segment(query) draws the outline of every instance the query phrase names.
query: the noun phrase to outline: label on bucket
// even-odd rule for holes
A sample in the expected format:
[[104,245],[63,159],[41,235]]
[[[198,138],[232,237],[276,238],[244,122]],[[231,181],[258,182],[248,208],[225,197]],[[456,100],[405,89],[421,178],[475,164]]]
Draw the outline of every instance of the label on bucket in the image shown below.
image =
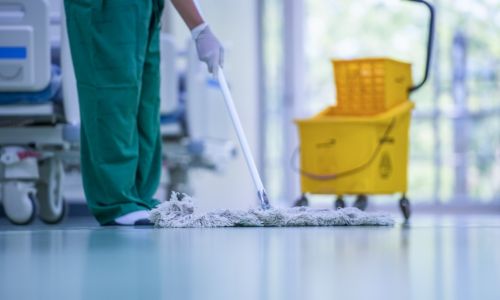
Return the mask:
[[388,152],[383,152],[382,155],[379,166],[379,173],[381,178],[386,179],[390,177],[393,171],[391,158]]

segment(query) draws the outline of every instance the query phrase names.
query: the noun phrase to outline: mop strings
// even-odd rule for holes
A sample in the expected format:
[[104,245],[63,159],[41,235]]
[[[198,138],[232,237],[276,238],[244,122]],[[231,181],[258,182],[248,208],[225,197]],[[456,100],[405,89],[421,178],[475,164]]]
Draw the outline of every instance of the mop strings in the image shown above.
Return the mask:
[[390,226],[394,224],[393,218],[389,215],[382,213],[368,213],[352,207],[337,210],[329,209],[316,209],[304,207],[259,209],[239,210],[222,210],[204,213],[197,213],[195,207],[195,200],[185,194],[181,200],[178,194],[173,193],[171,199],[162,203],[150,212],[150,219],[157,227],[168,228],[204,228],[227,227],[291,227],[314,226],[359,226],[363,225],[380,226]]

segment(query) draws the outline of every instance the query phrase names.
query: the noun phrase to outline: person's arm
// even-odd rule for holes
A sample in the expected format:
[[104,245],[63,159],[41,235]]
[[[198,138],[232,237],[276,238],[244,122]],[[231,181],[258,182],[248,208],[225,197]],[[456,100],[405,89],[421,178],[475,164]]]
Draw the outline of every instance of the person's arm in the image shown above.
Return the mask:
[[184,21],[191,31],[192,37],[195,42],[199,59],[207,64],[209,72],[217,76],[217,72],[218,68],[223,66],[224,54],[224,49],[219,41],[212,32],[207,23],[205,23],[194,1],[195,0],[170,0]]
[[196,27],[204,23],[204,21],[196,5],[193,0],[170,0],[190,30],[192,30]]

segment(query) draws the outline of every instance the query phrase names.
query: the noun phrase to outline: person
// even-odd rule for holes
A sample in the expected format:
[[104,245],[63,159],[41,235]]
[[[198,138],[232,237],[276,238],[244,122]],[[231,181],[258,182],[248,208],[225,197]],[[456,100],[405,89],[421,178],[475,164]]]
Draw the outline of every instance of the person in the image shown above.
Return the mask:
[[[64,0],[71,52],[76,76],[81,118],[81,167],[84,191],[90,210],[101,225],[149,225],[148,212],[160,203],[153,197],[159,185],[162,162],[159,109],[160,103],[160,49],[159,44],[160,22],[165,0]],[[214,74],[223,63],[223,47],[202,17],[193,0],[170,0],[191,31],[201,61],[206,63],[210,72]]]

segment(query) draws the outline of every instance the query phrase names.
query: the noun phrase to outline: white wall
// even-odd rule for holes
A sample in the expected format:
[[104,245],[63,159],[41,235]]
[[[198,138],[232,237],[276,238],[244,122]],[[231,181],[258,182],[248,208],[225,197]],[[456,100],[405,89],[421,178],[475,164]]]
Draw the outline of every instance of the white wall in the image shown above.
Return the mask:
[[[204,16],[214,32],[226,47],[225,71],[231,86],[235,103],[254,155],[258,154],[258,124],[259,120],[258,109],[258,90],[257,69],[258,65],[257,50],[257,0],[219,0],[215,1],[201,0],[199,2]],[[247,170],[244,160],[240,152],[238,159],[230,164],[223,176],[218,176],[206,171],[193,171],[191,177],[195,191],[195,197],[200,200],[200,207],[204,209],[225,208],[242,208],[255,207],[257,203],[256,192],[251,178]],[[184,46],[186,41],[189,37],[189,32],[176,12],[169,11],[167,15],[166,25],[175,35],[179,46]],[[233,140],[237,143],[236,135],[232,134]],[[227,111],[223,110],[218,113],[225,115]],[[260,157],[255,157],[258,163]],[[229,122],[226,126],[232,126]]]

